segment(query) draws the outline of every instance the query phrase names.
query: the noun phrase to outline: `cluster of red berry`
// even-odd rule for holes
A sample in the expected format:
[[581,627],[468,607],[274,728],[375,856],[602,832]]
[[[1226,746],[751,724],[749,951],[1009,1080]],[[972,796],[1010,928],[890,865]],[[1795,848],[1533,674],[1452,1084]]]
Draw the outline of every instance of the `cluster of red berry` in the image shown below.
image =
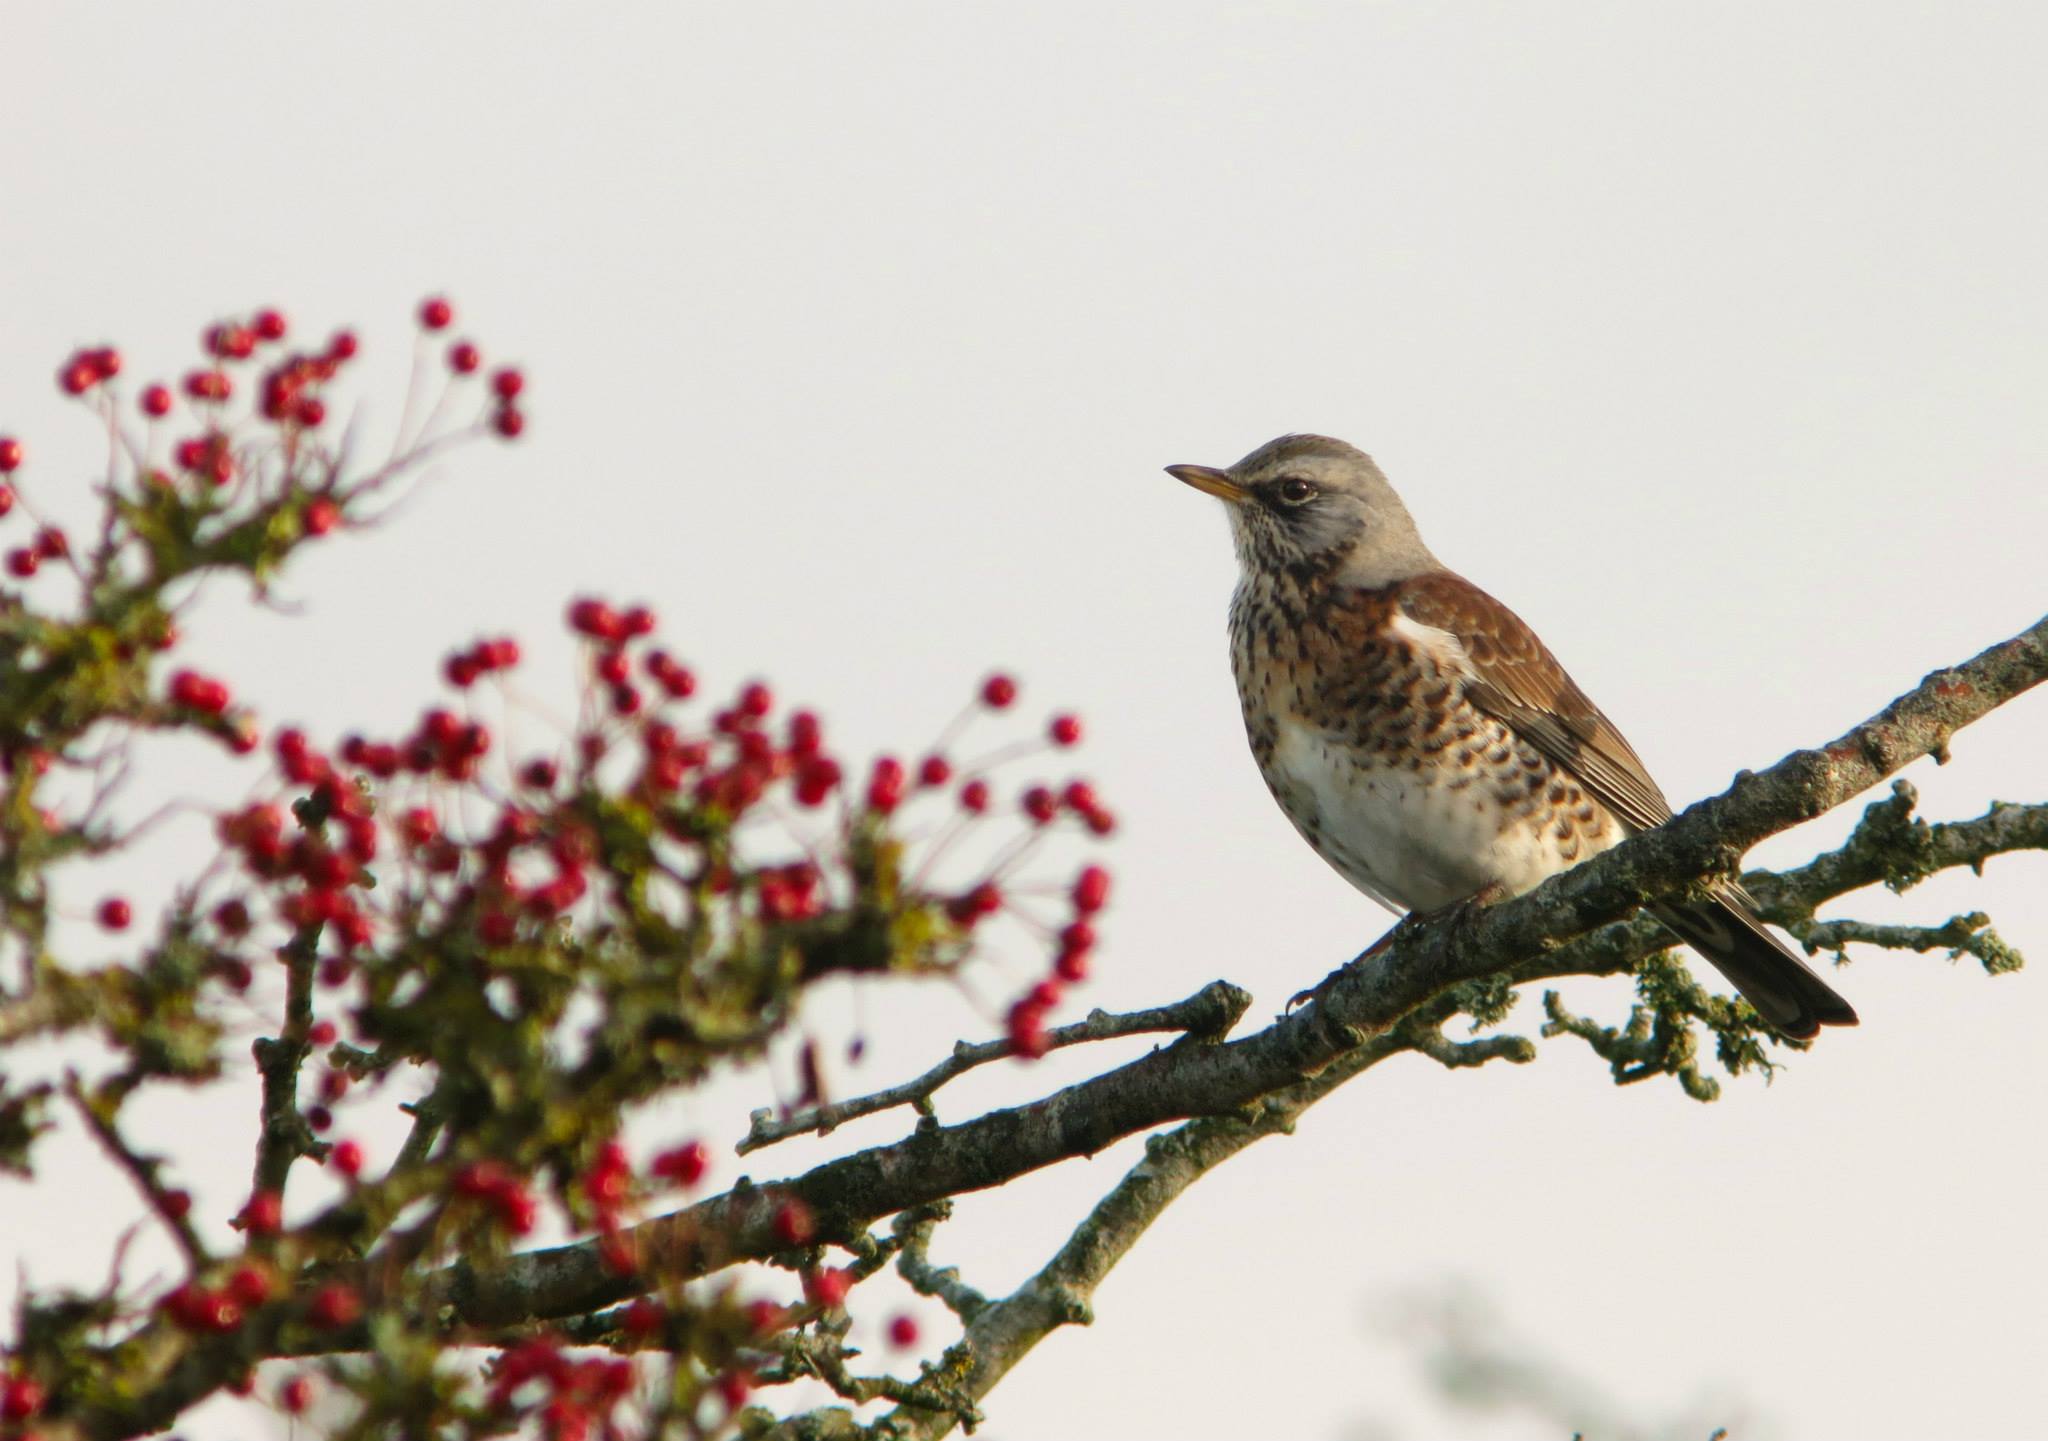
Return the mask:
[[621,1434],[613,1428],[612,1413],[634,1395],[635,1383],[632,1362],[621,1358],[573,1357],[559,1341],[537,1336],[502,1352],[493,1368],[488,1402],[506,1420],[531,1416],[549,1441],[583,1441],[595,1431],[606,1436]]
[[[271,738],[277,784],[265,795],[217,816],[217,837],[236,865],[205,905],[214,977],[241,991],[254,981],[241,944],[264,929],[300,948],[327,993],[363,983],[353,1040],[378,1041],[366,1021],[371,972],[382,962],[443,943],[485,984],[495,955],[558,945],[587,911],[593,938],[616,915],[655,904],[646,883],[658,869],[678,905],[719,910],[709,935],[765,934],[775,956],[837,907],[852,910],[878,896],[921,915],[905,934],[936,935],[925,968],[957,965],[990,921],[1007,913],[1028,931],[1053,937],[1049,970],[1007,1013],[1014,1053],[1035,1058],[1051,1046],[1047,1023],[1065,988],[1086,980],[1109,875],[1089,864],[1061,887],[1020,882],[1018,874],[1043,838],[1064,826],[1083,839],[1110,835],[1116,820],[1085,779],[1030,782],[999,808],[995,788],[1006,763],[1079,744],[1081,721],[1058,713],[1033,738],[960,759],[950,749],[974,714],[1012,710],[1020,690],[1011,676],[990,675],[955,722],[912,765],[891,754],[861,765],[835,752],[815,711],[783,708],[767,684],[753,680],[691,715],[698,676],[659,643],[653,611],[586,596],[569,605],[567,627],[588,644],[589,700],[560,753],[508,760],[478,710],[480,686],[520,665],[522,648],[511,636],[480,639],[446,657],[441,674],[463,701],[425,708],[414,725],[386,738],[351,734],[330,747],[292,726]],[[201,365],[136,397],[149,434],[124,439],[140,501],[114,545],[145,537],[138,518],[151,505],[174,520],[162,533],[195,536],[238,522],[283,547],[333,532],[426,441],[370,477],[344,477],[320,443],[334,381],[360,349],[348,330],[316,349],[287,351],[287,318],[268,308],[205,330]],[[281,1195],[256,1192],[235,1217],[253,1251],[223,1273],[196,1273],[162,1299],[160,1313],[190,1333],[232,1334],[258,1309],[275,1305],[319,1329],[347,1328],[362,1316],[362,1297],[338,1281],[289,1297]],[[695,1140],[659,1154],[639,1174],[616,1141],[598,1146],[580,1173],[554,1173],[567,1212],[593,1222],[607,1263],[624,1274],[637,1269],[626,1224],[634,1206],[666,1189],[698,1186],[709,1155]],[[491,1394],[498,1405],[537,1382],[548,1434],[569,1437],[603,1424],[631,1383],[627,1362],[576,1363],[543,1339],[507,1352]],[[147,721],[201,727],[241,754],[261,747],[258,725],[221,679],[182,667],[148,686]],[[446,1181],[450,1207],[516,1239],[540,1222],[538,1180],[488,1157],[456,1165]],[[80,349],[58,371],[61,387],[115,415],[118,350]],[[313,1132],[328,1132],[363,1059],[328,1055],[304,1114]],[[524,429],[522,372],[490,371],[483,425],[508,438]],[[971,879],[925,883],[962,834],[1002,817],[1018,835],[990,834]],[[159,612],[151,624],[123,631],[121,659],[144,677],[179,635]],[[26,581],[48,561],[74,561],[63,532],[46,526],[6,556],[7,572]],[[857,1273],[816,1264],[803,1277],[810,1308],[842,1306]],[[313,1149],[360,1196],[367,1188],[363,1145],[347,1137]],[[320,1053],[342,1039],[339,1011],[294,1019],[286,1037]],[[780,1202],[773,1229],[790,1248],[813,1244],[815,1227],[799,1201]],[[23,445],[0,436],[0,517],[15,509]],[[17,1421],[41,1404],[30,1380],[0,1381],[0,1412]],[[94,913],[106,932],[129,932],[137,916],[125,897],[105,896]],[[444,357],[456,382],[485,369],[474,341],[454,340]],[[904,815],[918,803],[937,810],[939,825],[914,858]],[[455,310],[438,296],[418,309],[423,342],[450,329]],[[749,1324],[763,1336],[803,1318],[803,1312],[756,1302]],[[5,756],[14,774],[41,773],[62,750],[26,747]],[[645,1335],[665,1323],[660,1303],[643,1299],[624,1314],[627,1330]],[[188,1192],[153,1187],[156,1208],[179,1225],[192,1205]],[[745,1400],[752,1378],[732,1368],[716,1384],[729,1408]],[[297,1375],[279,1393],[285,1410],[303,1411],[313,1382]],[[917,1344],[916,1318],[899,1314],[886,1327],[892,1345]],[[1048,889],[1066,897],[1059,925],[1031,912]],[[183,437],[159,430],[184,404],[197,426]],[[836,827],[831,840],[801,834],[821,817]],[[611,823],[628,810],[644,831]],[[654,839],[674,848],[653,864]]]

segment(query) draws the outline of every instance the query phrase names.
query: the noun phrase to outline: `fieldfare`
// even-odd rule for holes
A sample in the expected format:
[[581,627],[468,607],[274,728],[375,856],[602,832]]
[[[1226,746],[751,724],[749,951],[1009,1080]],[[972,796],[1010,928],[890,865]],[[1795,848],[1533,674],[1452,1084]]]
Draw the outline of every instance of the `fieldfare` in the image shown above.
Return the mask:
[[[1518,616],[1435,559],[1384,475],[1367,455],[1333,438],[1293,434],[1263,445],[1227,470],[1175,464],[1168,473],[1226,503],[1241,573],[1228,616],[1232,661],[1248,737],[1262,775],[1283,811],[1319,854],[1357,888],[1391,910],[1425,912],[1504,899],[1671,817],[1667,801],[1631,747]],[[1768,1023],[1789,1037],[1809,1038],[1823,1025],[1855,1025],[1854,1009],[1765,927],[1751,898],[1735,883],[1720,883],[1703,899],[1654,904],[1655,916],[1720,970]]]

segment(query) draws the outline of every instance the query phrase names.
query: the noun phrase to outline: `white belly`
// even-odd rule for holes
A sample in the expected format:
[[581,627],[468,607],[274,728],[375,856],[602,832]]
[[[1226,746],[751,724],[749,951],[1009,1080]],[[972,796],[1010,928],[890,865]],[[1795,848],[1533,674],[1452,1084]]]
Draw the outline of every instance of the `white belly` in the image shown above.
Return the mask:
[[1494,788],[1476,776],[1454,789],[1446,772],[1361,763],[1356,750],[1297,720],[1280,721],[1267,779],[1280,805],[1311,845],[1354,886],[1392,910],[1434,910],[1465,899],[1492,884],[1518,894],[1619,838],[1611,823],[1594,845],[1573,844],[1570,858],[1562,853],[1560,841],[1536,813],[1513,814],[1496,799]]

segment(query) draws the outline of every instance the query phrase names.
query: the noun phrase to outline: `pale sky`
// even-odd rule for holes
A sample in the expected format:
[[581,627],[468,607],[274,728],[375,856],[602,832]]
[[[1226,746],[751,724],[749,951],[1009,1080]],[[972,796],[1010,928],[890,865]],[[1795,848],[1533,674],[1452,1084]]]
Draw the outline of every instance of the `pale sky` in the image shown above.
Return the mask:
[[[918,745],[991,665],[1021,674],[1031,715],[1072,704],[1091,726],[1085,763],[1123,819],[1100,973],[1073,1010],[1163,1003],[1223,975],[1257,991],[1256,1020],[1374,937],[1387,922],[1295,838],[1245,755],[1222,635],[1233,564],[1217,507],[1160,474],[1167,462],[1225,463],[1281,431],[1324,430],[1376,455],[1442,556],[1528,617],[1683,804],[1865,717],[1926,672],[2011,634],[2044,610],[2048,363],[2048,13],[2032,5],[1313,4],[76,6],[0,4],[0,428],[30,443],[39,500],[83,516],[95,436],[50,380],[74,345],[116,340],[138,375],[175,374],[208,319],[275,302],[311,334],[354,323],[366,339],[367,424],[394,421],[414,301],[445,289],[478,339],[531,375],[528,442],[461,452],[392,529],[333,545],[292,576],[296,617],[257,612],[224,588],[192,623],[190,649],[278,721],[394,727],[434,696],[438,658],[481,633],[515,632],[534,654],[523,686],[567,708],[563,602],[590,587],[657,605],[681,648],[719,686],[758,674],[825,710],[853,752]],[[1095,1327],[1054,1337],[989,1398],[989,1438],[1445,1437],[1538,1434],[1444,1410],[1383,1320],[1393,1296],[1458,1278],[1582,1380],[1645,1419],[1697,1407],[1744,1438],[2039,1436],[2044,1319],[2042,977],[1880,954],[1836,977],[1864,1024],[1704,1107],[1665,1085],[1616,1090],[1578,1042],[1546,1042],[1538,1065],[1450,1075],[1419,1059],[1388,1066],[1216,1173],[1168,1213],[1097,1295]],[[89,1146],[61,1139],[36,1189],[0,1182],[0,1282],[98,1279],[110,1239],[140,1208]],[[990,1291],[1028,1275],[1137,1154],[1133,1142],[962,1204],[934,1250]],[[2048,694],[2031,695],[1959,737],[1950,766],[1912,768],[1930,819],[2048,796]],[[2014,945],[2048,956],[2048,860],[2032,855],[1827,913],[1931,923],[1981,907]],[[843,1091],[899,1081],[991,1022],[948,988],[891,987],[860,1002],[872,1045]],[[179,1138],[214,1227],[244,1194],[254,1099],[232,1089],[152,1114]],[[647,1132],[737,1140],[769,1083],[748,1075],[681,1105]],[[976,1077],[941,1113],[1034,1095],[1108,1055]],[[893,1119],[748,1160],[761,1177],[903,1130]],[[1841,837],[1861,804],[1755,853],[1788,864]],[[1573,988],[1574,1006],[1619,1019],[1625,987]],[[193,1441],[248,1433],[218,1409],[179,1429]],[[187,752],[172,789],[239,777]],[[396,1149],[396,1118],[357,1127],[376,1158]]]

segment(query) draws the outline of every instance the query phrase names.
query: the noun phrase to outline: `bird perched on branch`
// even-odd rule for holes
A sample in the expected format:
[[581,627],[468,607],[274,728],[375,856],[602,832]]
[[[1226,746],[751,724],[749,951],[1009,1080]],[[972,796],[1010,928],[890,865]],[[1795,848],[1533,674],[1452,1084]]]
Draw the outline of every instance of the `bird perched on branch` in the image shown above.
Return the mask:
[[[1504,899],[1671,817],[1670,806],[1634,751],[1519,616],[1436,559],[1384,475],[1368,455],[1322,435],[1291,435],[1262,446],[1228,469],[1174,464],[1167,472],[1226,504],[1241,571],[1229,621],[1232,661],[1248,736],[1262,774],[1283,811],[1319,854],[1358,889],[1394,911],[1429,912]],[[1736,884],[1722,881],[1703,898],[1657,903],[1652,913],[1722,972],[1767,1022],[1788,1037],[1809,1038],[1823,1025],[1855,1025],[1854,1009],[1765,927],[1751,898]]]

